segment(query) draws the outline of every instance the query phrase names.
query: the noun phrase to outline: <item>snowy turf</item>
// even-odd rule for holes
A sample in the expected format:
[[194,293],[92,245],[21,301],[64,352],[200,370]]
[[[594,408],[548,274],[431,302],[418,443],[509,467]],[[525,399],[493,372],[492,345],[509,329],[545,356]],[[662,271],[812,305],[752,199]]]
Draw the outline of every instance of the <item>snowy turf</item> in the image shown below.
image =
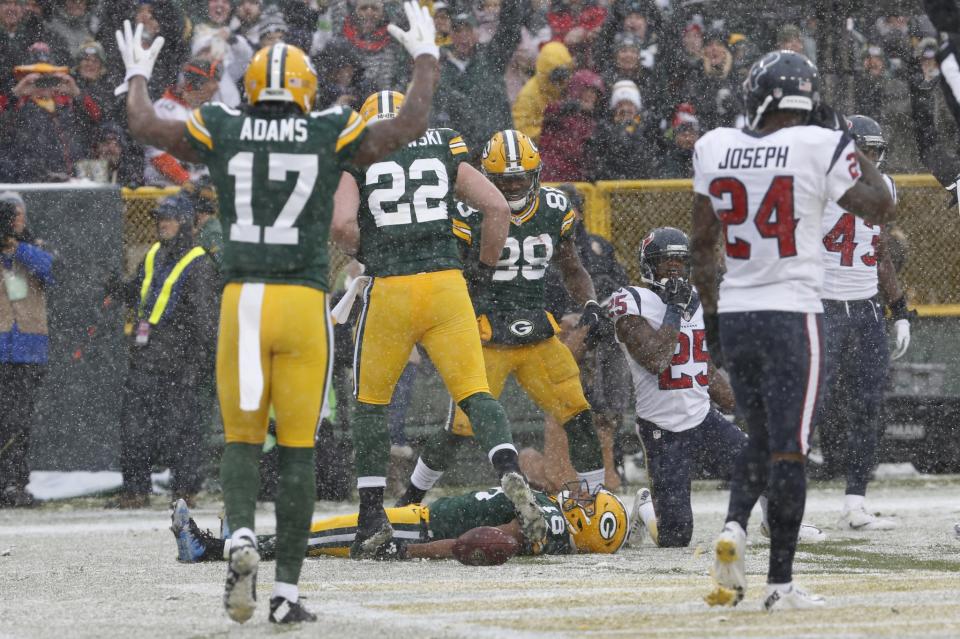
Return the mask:
[[[616,555],[516,559],[496,568],[470,568],[451,561],[389,564],[328,558],[306,561],[300,586],[308,607],[321,617],[321,623],[282,633],[282,637],[492,637],[960,637],[960,542],[953,537],[953,523],[960,520],[960,477],[926,477],[877,481],[871,488],[867,505],[901,523],[897,531],[854,534],[834,529],[843,490],[838,484],[814,485],[808,500],[806,520],[826,529],[829,542],[800,548],[796,577],[805,587],[828,598],[828,609],[811,613],[792,612],[768,615],[759,611],[768,548],[752,519],[747,556],[749,587],[745,601],[735,609],[709,609],[701,598],[709,590],[710,544],[721,523],[727,496],[710,482],[698,483],[694,496],[696,527],[691,548],[670,550],[645,546]],[[102,511],[100,499],[32,510],[0,510],[0,637],[123,637],[260,636],[281,633],[266,623],[267,601],[272,583],[272,564],[261,566],[258,610],[253,620],[242,627],[227,620],[221,602],[225,564],[177,564],[168,513],[160,509],[128,512]],[[216,529],[218,504],[211,500],[195,514],[201,526]],[[320,503],[317,515],[348,512],[350,505]],[[259,511],[262,529],[273,526],[272,510]]]

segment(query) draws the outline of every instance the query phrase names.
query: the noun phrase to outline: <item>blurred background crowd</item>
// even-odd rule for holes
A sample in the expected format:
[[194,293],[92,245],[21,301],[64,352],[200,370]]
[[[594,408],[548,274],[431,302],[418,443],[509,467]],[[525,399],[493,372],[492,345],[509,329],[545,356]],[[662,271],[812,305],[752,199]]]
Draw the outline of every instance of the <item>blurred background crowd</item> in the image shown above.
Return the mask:
[[[741,110],[739,87],[752,61],[772,48],[792,49],[817,61],[824,28],[807,3],[670,0],[423,0],[435,16],[443,72],[433,109],[433,123],[458,129],[476,154],[495,130],[516,127],[539,143],[547,182],[690,177],[692,146],[702,132],[721,125],[737,125]],[[320,77],[319,108],[341,103],[357,108],[367,94],[380,89],[405,90],[411,62],[385,30],[388,21],[402,22],[399,0],[0,0],[0,182],[45,182],[84,179],[128,185],[177,185],[203,174],[204,167],[185,166],[158,150],[141,148],[125,134],[123,101],[112,94],[124,73],[113,34],[126,18],[143,24],[145,41],[162,35],[167,41],[151,82],[151,94],[164,117],[181,117],[205,100],[217,100],[236,107],[241,101],[239,84],[248,61],[256,49],[281,40],[308,50]],[[843,109],[877,118],[890,133],[889,171],[920,171],[931,131],[955,128],[937,89],[936,32],[918,7],[880,1],[866,7],[854,2],[845,23],[829,26],[842,34],[825,70],[845,77],[834,92]]]

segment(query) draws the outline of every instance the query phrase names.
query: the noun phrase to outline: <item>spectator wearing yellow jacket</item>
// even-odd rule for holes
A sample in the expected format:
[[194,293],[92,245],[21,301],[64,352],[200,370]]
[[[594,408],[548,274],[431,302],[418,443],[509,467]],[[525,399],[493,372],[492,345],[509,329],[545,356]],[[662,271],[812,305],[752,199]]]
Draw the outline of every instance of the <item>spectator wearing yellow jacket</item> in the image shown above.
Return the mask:
[[512,111],[515,128],[535,140],[539,141],[544,113],[548,105],[560,98],[573,71],[573,59],[566,46],[558,42],[548,42],[541,50],[537,59],[535,74],[522,88],[514,104]]

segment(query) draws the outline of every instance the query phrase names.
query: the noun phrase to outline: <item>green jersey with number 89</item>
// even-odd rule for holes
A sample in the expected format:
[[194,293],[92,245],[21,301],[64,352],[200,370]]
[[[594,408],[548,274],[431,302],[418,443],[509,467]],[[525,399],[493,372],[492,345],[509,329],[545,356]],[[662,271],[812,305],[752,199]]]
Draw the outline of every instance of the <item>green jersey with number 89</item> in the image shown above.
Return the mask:
[[[557,189],[541,186],[534,204],[525,211],[512,217],[508,236],[491,281],[478,290],[471,289],[470,293],[477,314],[537,309],[544,307],[544,278],[547,266],[554,256],[560,241],[570,236],[574,229],[575,214],[565,194]],[[458,214],[453,223],[453,232],[467,247],[468,259],[474,261],[479,259],[482,214],[458,201],[457,208]]]
[[226,281],[233,281],[299,284],[326,290],[329,264],[328,240],[333,208],[333,196],[338,186],[341,172],[351,167],[350,162],[366,132],[364,120],[348,108],[338,107],[306,114],[252,109],[241,111],[213,102],[193,111],[187,121],[188,139],[209,169],[212,180],[217,190],[224,233],[222,268]]
[[[513,505],[500,488],[494,488],[489,490],[448,497],[439,498],[429,506],[429,526],[433,539],[454,539],[471,529],[483,526],[498,526],[508,524],[516,518],[516,513]],[[573,553],[575,547],[571,536],[567,530],[567,523],[556,501],[544,493],[534,491],[534,496],[537,504],[547,523],[547,540],[540,550],[540,554],[556,555]]]
[[355,175],[360,193],[360,208],[358,218],[360,233],[360,247],[357,258],[366,266],[366,273],[375,276],[393,276],[462,268],[456,240],[450,233],[450,220],[455,210],[454,188],[460,163],[467,160],[468,149],[459,133],[450,129],[427,129],[423,136]]

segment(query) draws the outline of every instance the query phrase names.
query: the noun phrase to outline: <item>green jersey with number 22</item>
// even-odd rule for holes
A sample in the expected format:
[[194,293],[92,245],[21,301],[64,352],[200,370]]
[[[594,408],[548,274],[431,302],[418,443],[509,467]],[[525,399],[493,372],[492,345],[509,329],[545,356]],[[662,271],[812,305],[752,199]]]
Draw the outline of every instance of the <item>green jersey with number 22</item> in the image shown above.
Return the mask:
[[187,122],[188,138],[207,166],[218,194],[224,237],[222,271],[227,281],[299,284],[326,290],[329,264],[328,240],[333,208],[333,199],[342,171],[351,168],[350,162],[365,133],[365,124],[358,114],[348,108],[338,107],[308,114],[259,112],[255,109],[239,111],[218,103],[204,105],[192,112]]
[[468,158],[468,150],[459,133],[450,129],[427,129],[423,136],[355,175],[360,191],[360,209],[358,219],[360,231],[360,247],[358,258],[366,267],[367,274],[375,276],[393,276],[462,268],[456,240],[450,233],[450,218],[455,211],[454,188],[460,163]]
[[[574,228],[575,215],[565,194],[557,189],[541,186],[536,202],[526,211],[512,217],[508,236],[492,279],[479,290],[470,291],[477,314],[536,309],[542,309],[544,305],[544,278],[547,266],[555,254],[559,242],[570,236]],[[457,203],[458,215],[453,224],[453,233],[468,246],[468,259],[478,260],[482,214],[462,203]]]

